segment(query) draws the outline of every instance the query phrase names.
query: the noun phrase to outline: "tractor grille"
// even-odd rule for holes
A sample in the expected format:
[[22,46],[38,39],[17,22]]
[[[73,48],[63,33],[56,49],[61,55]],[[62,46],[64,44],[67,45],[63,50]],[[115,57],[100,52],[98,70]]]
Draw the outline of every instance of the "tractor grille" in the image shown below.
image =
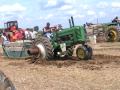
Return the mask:
[[70,35],[68,35],[62,36],[58,38],[58,42],[61,42],[59,43],[72,40],[73,36],[71,33]]

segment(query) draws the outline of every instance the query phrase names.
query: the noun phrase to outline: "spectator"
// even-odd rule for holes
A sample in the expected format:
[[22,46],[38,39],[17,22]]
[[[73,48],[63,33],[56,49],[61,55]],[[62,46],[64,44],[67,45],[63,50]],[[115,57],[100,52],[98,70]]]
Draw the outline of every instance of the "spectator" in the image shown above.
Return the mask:
[[37,31],[33,30],[30,32],[32,39],[35,39],[36,37]]
[[58,24],[58,25],[57,29],[61,31],[63,29],[61,24]]
[[9,44],[9,42],[7,38],[5,33],[3,33],[1,37],[2,39],[2,45]]
[[31,39],[31,36],[30,31],[26,30],[24,31],[25,35],[25,39]]
[[25,38],[25,30],[24,30],[20,28],[19,29],[19,33],[21,34],[18,36],[22,39],[20,40],[24,40]]

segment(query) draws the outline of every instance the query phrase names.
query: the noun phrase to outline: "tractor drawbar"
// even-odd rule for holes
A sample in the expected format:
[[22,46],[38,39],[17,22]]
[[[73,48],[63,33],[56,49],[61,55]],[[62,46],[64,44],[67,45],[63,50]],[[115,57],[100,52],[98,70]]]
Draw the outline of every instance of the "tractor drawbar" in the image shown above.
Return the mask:
[[30,55],[38,55],[40,52],[39,48],[36,46],[33,47],[27,50],[27,53]]

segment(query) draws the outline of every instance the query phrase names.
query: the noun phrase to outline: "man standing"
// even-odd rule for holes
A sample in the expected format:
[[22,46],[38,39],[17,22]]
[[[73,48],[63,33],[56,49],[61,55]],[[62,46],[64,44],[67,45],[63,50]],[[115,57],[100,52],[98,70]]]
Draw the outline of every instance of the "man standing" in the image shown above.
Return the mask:
[[9,44],[9,42],[7,38],[5,33],[3,33],[1,37],[2,39],[2,45]]
[[33,30],[29,33],[31,34],[31,38],[34,40],[36,37],[37,31]]

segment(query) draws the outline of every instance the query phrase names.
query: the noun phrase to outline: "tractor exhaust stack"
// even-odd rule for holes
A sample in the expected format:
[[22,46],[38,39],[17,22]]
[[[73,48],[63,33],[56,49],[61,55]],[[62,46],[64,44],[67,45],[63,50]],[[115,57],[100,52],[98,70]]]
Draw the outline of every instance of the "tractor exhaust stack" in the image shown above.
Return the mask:
[[72,27],[71,20],[70,18],[69,21],[70,29]]
[[76,26],[74,24],[74,20],[72,15],[71,17],[72,27]]

